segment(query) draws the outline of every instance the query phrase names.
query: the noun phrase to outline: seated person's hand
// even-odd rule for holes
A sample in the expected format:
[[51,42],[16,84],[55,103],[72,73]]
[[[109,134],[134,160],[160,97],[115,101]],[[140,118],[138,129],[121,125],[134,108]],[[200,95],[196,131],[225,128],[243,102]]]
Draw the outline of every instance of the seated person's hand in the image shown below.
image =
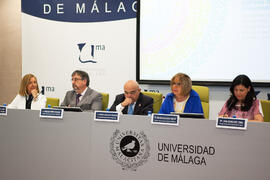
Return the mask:
[[132,103],[132,99],[131,98],[127,98],[120,104],[124,107],[130,105]]
[[33,94],[33,99],[36,99],[38,96],[38,91],[35,89],[31,91],[32,96]]
[[228,114],[223,114],[225,115],[221,115],[218,117],[229,117]]

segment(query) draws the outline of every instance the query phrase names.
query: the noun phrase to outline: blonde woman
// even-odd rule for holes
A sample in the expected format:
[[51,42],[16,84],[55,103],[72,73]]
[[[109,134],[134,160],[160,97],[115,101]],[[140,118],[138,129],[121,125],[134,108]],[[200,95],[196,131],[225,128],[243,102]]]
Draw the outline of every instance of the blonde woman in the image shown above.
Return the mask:
[[45,108],[46,104],[46,98],[44,95],[40,94],[38,85],[37,80],[37,78],[32,74],[27,74],[22,78],[20,86],[19,93],[9,105],[8,108],[21,109],[29,109],[40,110],[41,108]]
[[203,111],[200,99],[198,93],[193,90],[192,89],[192,83],[190,78],[188,75],[181,73],[177,73],[179,74],[174,75],[171,80],[170,82],[171,90],[172,92],[168,94],[167,95],[163,103],[159,112],[159,113],[164,114],[170,114],[171,112],[184,113],[203,113]]

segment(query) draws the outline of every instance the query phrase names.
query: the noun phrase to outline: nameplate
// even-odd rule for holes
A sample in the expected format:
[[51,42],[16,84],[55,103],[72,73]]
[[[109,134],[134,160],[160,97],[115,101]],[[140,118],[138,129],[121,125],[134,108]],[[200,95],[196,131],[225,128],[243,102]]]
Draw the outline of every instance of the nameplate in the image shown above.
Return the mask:
[[42,108],[40,111],[40,118],[49,118],[58,119],[62,119],[63,117],[63,109],[59,109],[47,108]]
[[95,111],[94,116],[94,120],[96,121],[100,121],[115,122],[119,122],[119,114],[118,112],[108,111]]
[[7,114],[7,107],[5,106],[0,106],[0,115],[6,116]]
[[152,114],[151,121],[152,124],[168,125],[173,125],[178,126],[179,124],[179,117],[178,115],[174,115],[160,114]]
[[219,128],[231,129],[246,130],[247,128],[247,124],[248,120],[247,119],[237,118],[231,118],[219,117],[216,122],[216,127]]

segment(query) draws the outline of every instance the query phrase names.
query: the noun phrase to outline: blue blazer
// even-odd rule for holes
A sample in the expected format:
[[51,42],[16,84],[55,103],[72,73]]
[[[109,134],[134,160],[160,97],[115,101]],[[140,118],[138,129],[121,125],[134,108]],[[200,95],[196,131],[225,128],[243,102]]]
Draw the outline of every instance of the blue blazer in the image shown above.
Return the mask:
[[[184,111],[184,113],[203,113],[203,111],[201,103],[200,98],[197,92],[193,90],[191,90],[189,99],[188,100],[186,103]],[[174,108],[174,104],[173,102],[174,94],[172,93],[168,93],[160,109],[159,113],[162,114],[170,114],[171,112],[175,112]]]

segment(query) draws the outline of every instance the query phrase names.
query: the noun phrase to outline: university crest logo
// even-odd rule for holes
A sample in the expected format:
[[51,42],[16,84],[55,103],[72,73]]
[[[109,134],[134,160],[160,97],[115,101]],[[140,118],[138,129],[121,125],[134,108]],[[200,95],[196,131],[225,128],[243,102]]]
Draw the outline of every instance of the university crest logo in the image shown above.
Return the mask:
[[120,164],[123,170],[129,170],[136,171],[138,167],[142,165],[147,162],[147,160],[150,155],[150,147],[149,142],[146,136],[142,130],[139,134],[135,131],[129,130],[121,132],[119,132],[121,131],[116,129],[116,130],[111,138],[110,147],[110,153],[112,154],[112,158],[116,161],[116,163]]

